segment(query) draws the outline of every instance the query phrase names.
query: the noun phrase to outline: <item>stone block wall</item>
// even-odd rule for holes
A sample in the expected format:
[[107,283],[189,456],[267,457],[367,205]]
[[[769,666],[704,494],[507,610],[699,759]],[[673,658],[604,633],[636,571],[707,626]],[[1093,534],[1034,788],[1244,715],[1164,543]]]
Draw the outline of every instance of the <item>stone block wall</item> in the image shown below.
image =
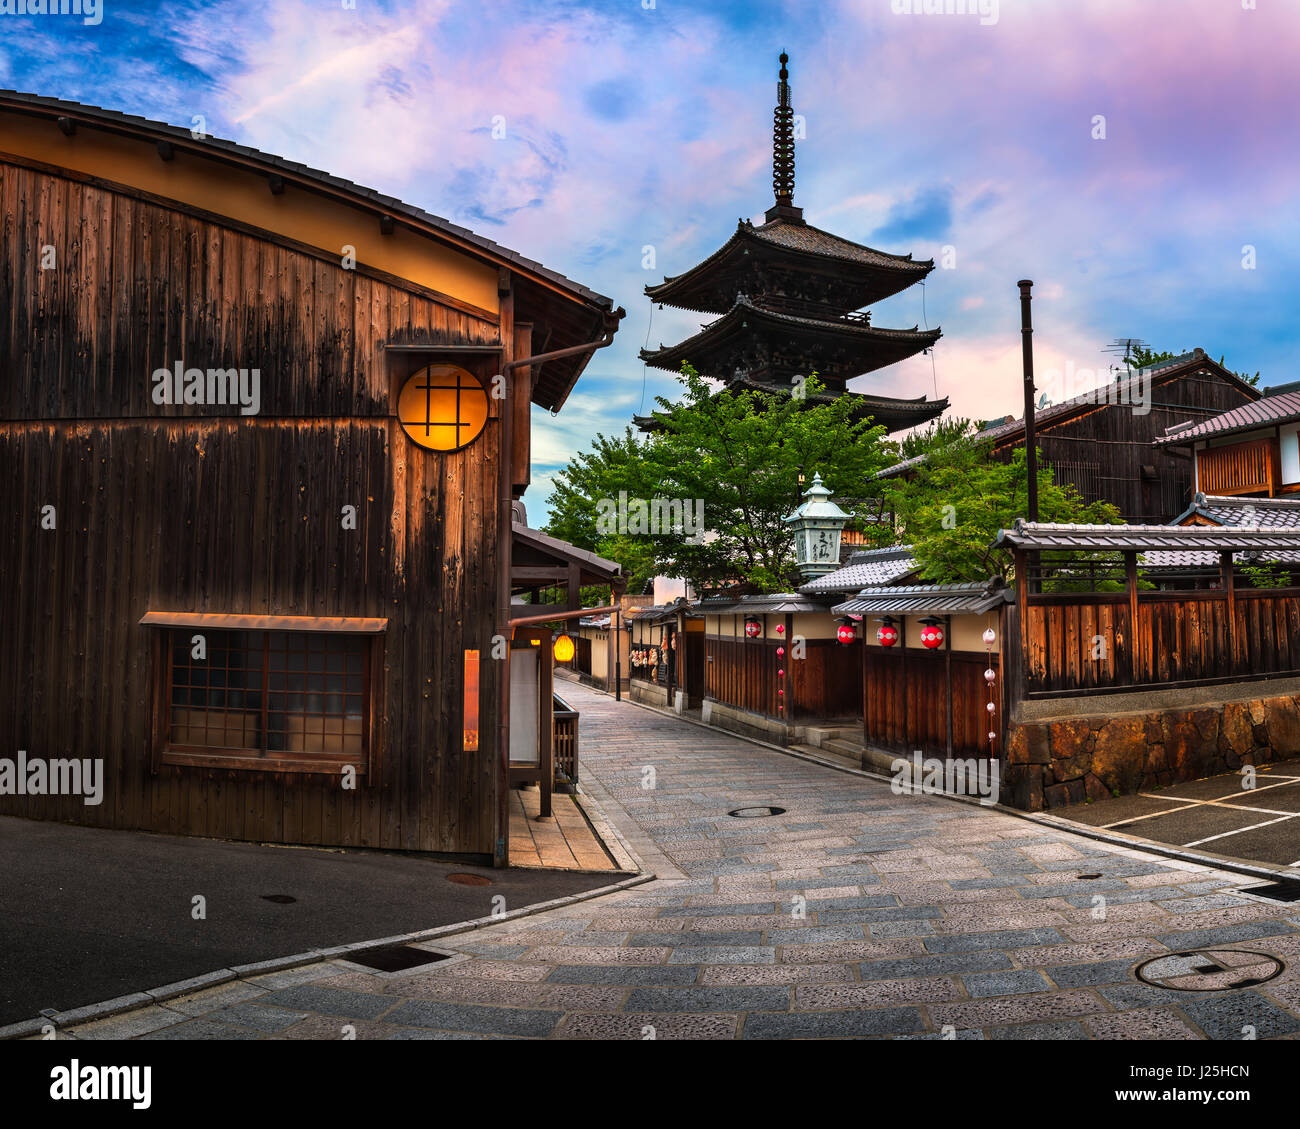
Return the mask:
[[1019,722],[1010,728],[1003,781],[1015,807],[1035,811],[1144,790],[1300,755],[1300,694],[1113,715],[1085,715]]

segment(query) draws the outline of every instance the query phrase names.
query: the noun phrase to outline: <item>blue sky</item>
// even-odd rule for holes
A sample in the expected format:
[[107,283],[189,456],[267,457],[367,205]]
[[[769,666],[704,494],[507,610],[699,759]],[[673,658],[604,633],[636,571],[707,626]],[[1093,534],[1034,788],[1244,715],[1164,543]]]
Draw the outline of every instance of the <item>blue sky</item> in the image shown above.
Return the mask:
[[[629,311],[616,346],[597,355],[560,417],[536,413],[534,485],[525,499],[538,522],[551,474],[599,430],[614,431],[675,386],[670,375],[642,369],[636,349],[690,335],[701,316],[651,308],[642,286],[688,269],[771,203],[770,134],[778,52],[790,52],[794,105],[808,129],[797,150],[796,200],[810,223],[886,250],[952,260],[920,287],[879,305],[875,324],[943,326],[936,350],[853,385],[894,395],[946,394],[957,412],[982,419],[1017,410],[1019,392],[1018,278],[1033,277],[1039,385],[1058,400],[1111,361],[1102,348],[1124,335],[1176,350],[1198,346],[1271,384],[1292,380],[1300,238],[1295,196],[1300,151],[1294,59],[1300,56],[1300,4],[1239,0],[1003,0],[985,13],[910,14],[911,0],[686,3],[679,0],[354,0],[168,3],[103,0],[103,22],[88,27],[75,17],[0,16],[0,84],[187,125],[202,114],[210,131],[357,180],[472,228],[612,296]],[[1243,269],[1244,247],[1255,248],[1255,269]],[[492,138],[495,117],[505,118],[506,138]],[[641,267],[646,246],[654,248],[654,270]]]

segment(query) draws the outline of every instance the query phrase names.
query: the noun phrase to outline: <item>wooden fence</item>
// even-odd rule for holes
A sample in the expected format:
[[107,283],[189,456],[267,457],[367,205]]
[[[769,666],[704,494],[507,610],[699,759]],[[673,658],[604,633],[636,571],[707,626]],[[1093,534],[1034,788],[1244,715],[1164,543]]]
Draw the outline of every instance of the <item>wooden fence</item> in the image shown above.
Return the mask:
[[[749,640],[742,637],[706,636],[704,642],[704,694],[721,703],[766,716],[797,720],[859,717],[862,703],[862,645],[844,646],[832,640],[804,640],[805,657],[792,660],[786,639]],[[786,656],[777,656],[777,650],[786,646]]]
[[1221,591],[1139,592],[1134,600],[1129,594],[1030,594],[1024,616],[1023,678],[1026,697],[1054,697],[1144,688],[1165,688],[1300,675],[1300,588]]

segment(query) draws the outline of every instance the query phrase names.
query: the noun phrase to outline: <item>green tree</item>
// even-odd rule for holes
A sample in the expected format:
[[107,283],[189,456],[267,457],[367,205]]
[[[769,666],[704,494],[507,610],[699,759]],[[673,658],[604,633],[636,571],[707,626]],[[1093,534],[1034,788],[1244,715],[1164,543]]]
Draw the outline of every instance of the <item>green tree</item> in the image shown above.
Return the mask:
[[[801,491],[818,471],[842,508],[863,522],[874,516],[872,476],[890,460],[881,443],[885,429],[854,418],[852,397],[838,397],[829,403],[782,393],[716,391],[687,364],[680,375],[684,395],[674,403],[659,397],[658,429],[647,437],[597,438],[591,450],[575,457],[556,477],[548,531],[623,564],[636,585],[655,573],[686,578],[700,591],[741,583],[769,591],[798,586],[791,531],[782,519],[800,503]],[[656,501],[672,500],[703,511],[702,529],[635,528],[635,507]],[[610,504],[626,498],[629,520],[610,531]],[[806,396],[815,396],[823,387],[815,376],[806,383]]]
[[[884,489],[886,504],[896,512],[900,537],[913,545],[923,579],[935,582],[977,581],[1008,572],[1008,554],[989,548],[1001,529],[1011,527],[1028,509],[1026,454],[1023,447],[1015,450],[1007,463],[990,457],[989,441],[975,442],[975,426],[967,423],[964,432],[950,435],[930,448],[927,459],[915,468],[908,480],[885,480]],[[1120,520],[1118,509],[1106,502],[1086,503],[1071,484],[1056,484],[1052,469],[1038,461],[1039,519],[1044,522],[1111,524]]]

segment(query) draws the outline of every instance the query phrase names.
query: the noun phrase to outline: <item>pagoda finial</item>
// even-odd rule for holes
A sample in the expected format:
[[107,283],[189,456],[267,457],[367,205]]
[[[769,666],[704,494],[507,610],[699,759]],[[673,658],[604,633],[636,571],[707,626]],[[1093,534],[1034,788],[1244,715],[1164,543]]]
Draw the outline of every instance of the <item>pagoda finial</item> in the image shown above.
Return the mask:
[[773,182],[775,205],[767,214],[767,220],[782,218],[797,221],[801,220],[801,210],[794,207],[793,200],[795,169],[794,115],[791,102],[787,53],[781,52],[777,103],[774,113],[774,133]]

